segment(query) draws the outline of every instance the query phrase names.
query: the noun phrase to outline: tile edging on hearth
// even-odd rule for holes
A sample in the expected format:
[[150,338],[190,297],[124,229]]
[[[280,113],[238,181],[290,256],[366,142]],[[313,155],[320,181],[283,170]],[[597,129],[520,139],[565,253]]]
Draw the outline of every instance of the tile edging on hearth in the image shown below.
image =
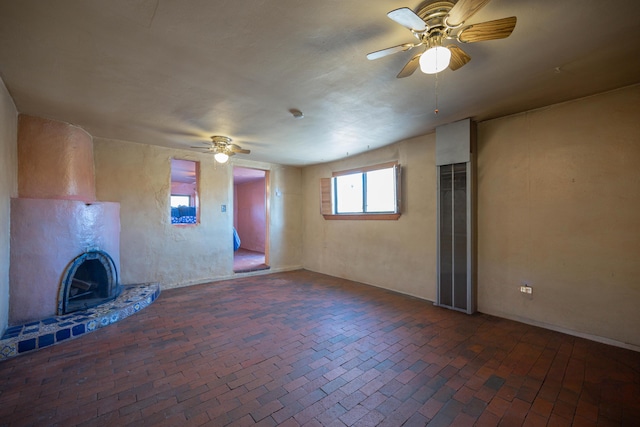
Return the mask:
[[0,340],[0,361],[43,348],[78,337],[121,320],[143,309],[155,301],[160,294],[161,288],[159,283],[146,283],[135,285],[123,285],[123,290],[119,297],[110,302],[85,310],[32,322],[22,325],[8,327]]

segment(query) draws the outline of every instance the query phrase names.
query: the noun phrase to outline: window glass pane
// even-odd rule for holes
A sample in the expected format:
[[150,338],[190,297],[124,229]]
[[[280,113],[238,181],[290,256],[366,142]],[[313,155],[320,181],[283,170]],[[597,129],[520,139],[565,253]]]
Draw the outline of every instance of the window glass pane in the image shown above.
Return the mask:
[[366,208],[366,212],[395,212],[395,176],[393,168],[388,168],[367,172],[366,179],[366,187],[367,191],[366,196],[367,203]]
[[363,194],[362,173],[338,176],[335,178],[337,198],[336,209],[337,213],[363,213]]
[[171,207],[188,206],[190,206],[190,196],[182,195],[171,195]]

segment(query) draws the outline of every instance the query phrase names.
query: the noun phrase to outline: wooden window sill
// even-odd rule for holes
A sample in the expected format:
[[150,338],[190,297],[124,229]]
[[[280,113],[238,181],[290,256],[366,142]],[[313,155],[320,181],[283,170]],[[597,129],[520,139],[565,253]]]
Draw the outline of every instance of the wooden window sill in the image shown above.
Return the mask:
[[392,214],[323,214],[324,220],[398,220],[401,214],[399,213]]

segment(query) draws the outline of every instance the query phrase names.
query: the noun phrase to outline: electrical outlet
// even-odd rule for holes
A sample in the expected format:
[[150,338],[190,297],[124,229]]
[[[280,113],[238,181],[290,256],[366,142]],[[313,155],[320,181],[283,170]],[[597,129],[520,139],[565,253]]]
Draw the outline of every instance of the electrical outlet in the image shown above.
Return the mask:
[[532,288],[530,286],[526,285],[520,287],[520,291],[523,293],[530,294],[532,294]]

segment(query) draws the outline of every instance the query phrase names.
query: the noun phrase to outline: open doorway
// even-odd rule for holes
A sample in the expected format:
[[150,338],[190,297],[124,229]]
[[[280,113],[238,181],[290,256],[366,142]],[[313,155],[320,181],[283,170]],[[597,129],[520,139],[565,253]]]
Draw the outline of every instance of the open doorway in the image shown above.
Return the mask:
[[269,175],[268,171],[242,167],[233,167],[234,204],[233,209],[234,239],[234,272],[239,273],[268,269],[268,203],[267,192]]

